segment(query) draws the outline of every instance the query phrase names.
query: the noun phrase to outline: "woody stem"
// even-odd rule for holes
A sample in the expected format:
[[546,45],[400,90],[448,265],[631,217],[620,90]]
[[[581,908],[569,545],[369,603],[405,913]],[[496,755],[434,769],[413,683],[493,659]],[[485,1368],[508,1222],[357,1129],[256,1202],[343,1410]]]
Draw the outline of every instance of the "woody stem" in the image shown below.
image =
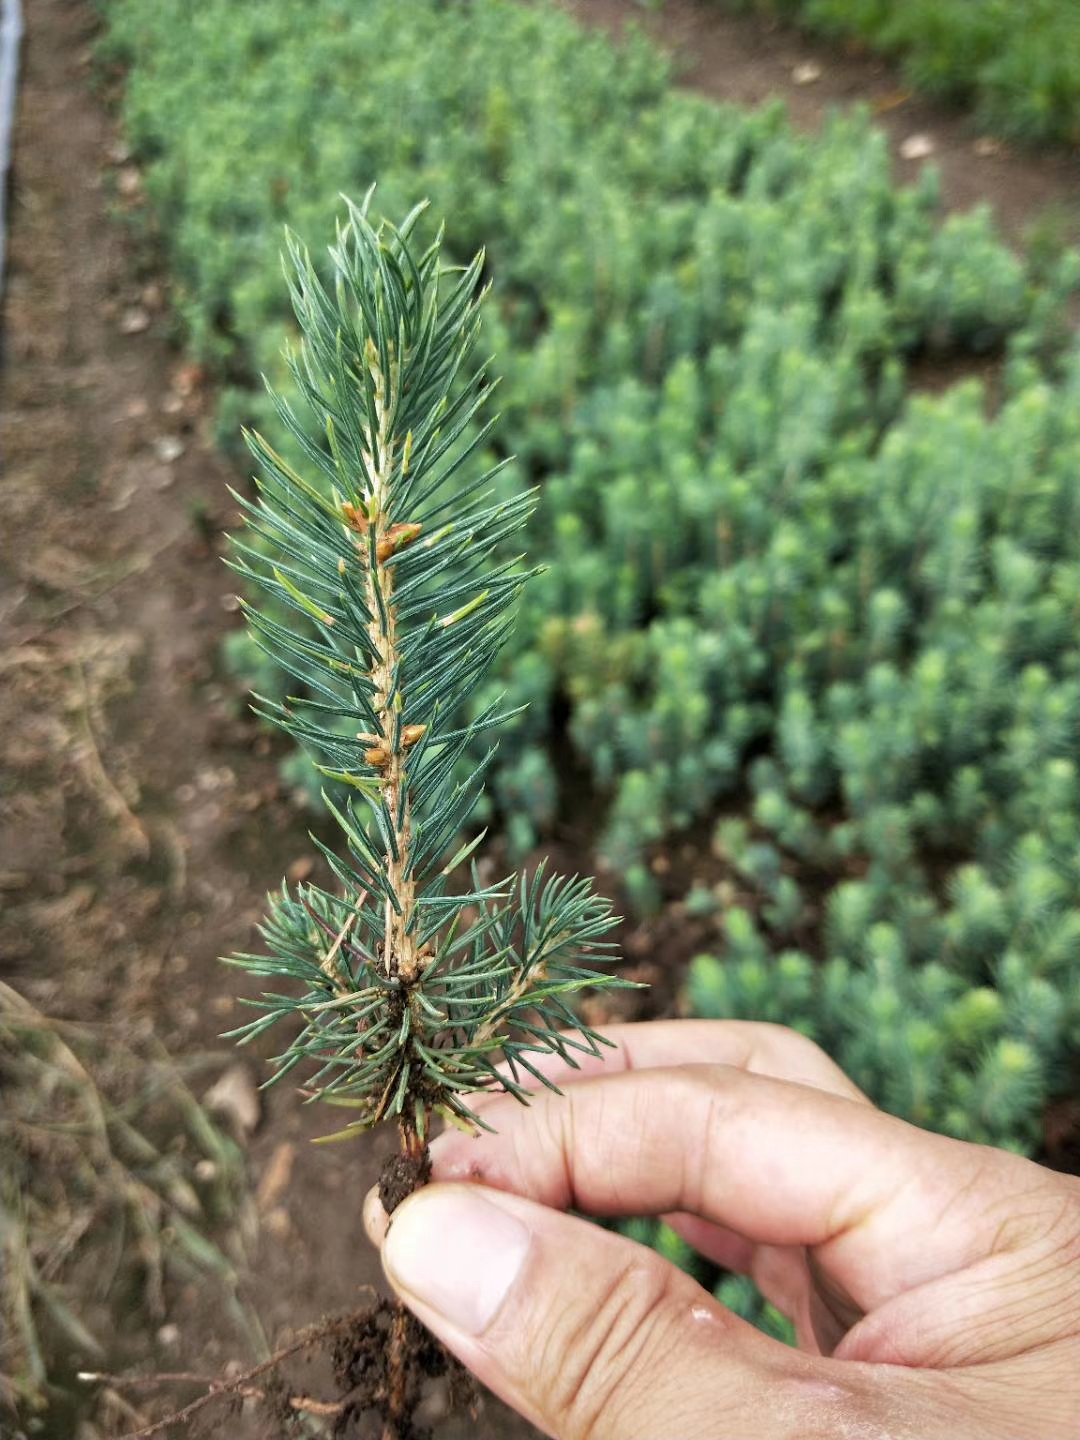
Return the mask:
[[370,528],[368,544],[372,561],[367,572],[368,631],[376,657],[372,672],[380,744],[385,756],[380,784],[381,795],[394,832],[394,848],[386,856],[387,880],[398,906],[386,898],[383,963],[388,978],[397,977],[407,984],[415,978],[418,969],[413,928],[415,905],[415,882],[409,871],[412,824],[399,719],[402,700],[396,614],[393,602],[393,547],[385,543],[391,527],[391,484],[396,460],[397,440],[393,432],[394,396],[388,391],[396,382],[398,366],[392,363],[389,377],[384,375],[374,346],[369,343],[366,360],[375,388],[376,427],[367,458],[371,492],[368,502]]

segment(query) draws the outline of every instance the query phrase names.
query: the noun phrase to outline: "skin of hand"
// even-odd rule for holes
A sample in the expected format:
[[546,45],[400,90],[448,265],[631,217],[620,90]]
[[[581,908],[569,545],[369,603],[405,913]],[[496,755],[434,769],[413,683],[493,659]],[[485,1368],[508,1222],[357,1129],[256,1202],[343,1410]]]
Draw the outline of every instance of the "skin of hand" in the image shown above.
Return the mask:
[[[433,1183],[403,1201],[389,1223],[372,1191],[364,1219],[391,1283],[405,1302],[485,1384],[555,1440],[951,1440],[1080,1440],[1080,1182],[1010,1154],[929,1134],[876,1110],[824,1053],[802,1036],[775,1026],[734,1022],[673,1021],[610,1028],[607,1058],[576,1071],[552,1059],[545,1070],[565,1094],[539,1093],[527,1109],[505,1096],[485,1097],[481,1114],[496,1133],[472,1137],[452,1131],[432,1143]],[[657,1254],[566,1211],[598,1216],[661,1215],[707,1258],[753,1277],[765,1295],[797,1324],[798,1350],[761,1335]]]

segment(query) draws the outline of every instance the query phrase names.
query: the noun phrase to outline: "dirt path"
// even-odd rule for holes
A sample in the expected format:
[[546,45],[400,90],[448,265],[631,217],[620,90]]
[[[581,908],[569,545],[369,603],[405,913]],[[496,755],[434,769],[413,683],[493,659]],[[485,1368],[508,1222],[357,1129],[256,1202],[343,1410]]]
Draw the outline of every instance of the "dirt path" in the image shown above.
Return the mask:
[[[225,951],[252,947],[266,892],[289,866],[312,863],[304,820],[280,789],[275,760],[215,672],[219,643],[232,618],[231,581],[219,558],[219,533],[234,522],[225,485],[235,480],[210,445],[209,398],[197,373],[170,346],[167,295],[110,211],[137,201],[138,174],[127,166],[114,127],[89,89],[89,52],[95,25],[89,6],[67,0],[39,0],[29,9],[17,133],[2,355],[3,519],[0,526],[0,975],[50,1015],[154,1025],[174,1055],[206,1055],[196,1086],[202,1090],[237,1057],[217,1035],[244,1017],[235,1002],[236,976],[216,961]],[[375,1278],[376,1263],[360,1231],[359,1201],[377,1170],[376,1146],[310,1150],[305,1138],[328,1127],[284,1089],[270,1092],[250,1151],[255,1182],[276,1164],[276,1192],[264,1203],[251,1298],[267,1332],[355,1304],[359,1286]],[[211,1336],[193,1357],[216,1368],[241,1346],[228,1332]],[[175,1369],[177,1358],[148,1339],[140,1360]],[[289,1155],[303,1151],[303,1163],[282,1183]]]
[[[212,399],[198,373],[171,347],[167,288],[114,217],[139,203],[139,179],[89,81],[93,12],[82,0],[37,0],[29,9],[16,143],[8,275],[0,338],[0,462],[3,468],[0,532],[0,975],[50,1014],[154,1025],[174,1054],[206,1056],[205,1085],[236,1059],[232,1047],[215,1038],[236,1021],[235,978],[215,957],[251,943],[265,893],[287,869],[313,863],[304,820],[281,789],[269,745],[243,717],[216,669],[220,639],[234,620],[218,537],[234,520],[225,489],[232,476],[210,444]],[[1056,202],[1080,229],[1077,161],[1032,159],[976,147],[960,121],[912,100],[895,103],[896,80],[887,67],[833,54],[781,30],[674,0],[656,17],[627,0],[579,0],[569,8],[612,29],[643,19],[685,58],[685,82],[726,99],[748,101],[784,93],[798,124],[815,125],[829,103],[859,95],[889,106],[882,118],[898,140],[920,131],[933,135],[950,204],[992,199],[1014,235],[1032,213]],[[376,1268],[360,1231],[359,1200],[377,1169],[381,1144],[310,1150],[305,1141],[326,1124],[285,1089],[271,1092],[250,1148],[253,1182],[275,1180],[264,1200],[251,1297],[268,1333],[351,1305]],[[206,1323],[185,1358],[216,1367],[240,1350],[237,1338]],[[148,1333],[132,1360],[173,1369],[178,1358]],[[791,82],[794,65],[813,61],[821,79],[802,87]],[[487,1421],[497,1434],[527,1433],[505,1420]],[[635,952],[657,940],[638,935]]]

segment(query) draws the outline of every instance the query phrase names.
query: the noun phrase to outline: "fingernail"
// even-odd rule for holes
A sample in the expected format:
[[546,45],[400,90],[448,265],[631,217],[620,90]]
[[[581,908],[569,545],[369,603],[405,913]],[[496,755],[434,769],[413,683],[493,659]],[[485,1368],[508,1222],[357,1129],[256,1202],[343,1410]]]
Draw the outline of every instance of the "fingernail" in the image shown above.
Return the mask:
[[527,1225],[475,1187],[440,1187],[412,1196],[393,1217],[382,1251],[383,1266],[393,1285],[438,1313],[454,1327],[471,1336],[481,1335],[495,1316],[521,1270],[531,1239]]

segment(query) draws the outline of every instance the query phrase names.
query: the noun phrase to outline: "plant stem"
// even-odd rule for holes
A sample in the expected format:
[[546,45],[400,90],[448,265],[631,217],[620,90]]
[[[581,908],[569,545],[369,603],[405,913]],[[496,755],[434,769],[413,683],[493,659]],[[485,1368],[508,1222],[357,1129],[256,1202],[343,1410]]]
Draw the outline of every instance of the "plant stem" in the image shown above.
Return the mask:
[[386,1413],[381,1440],[401,1440],[403,1426],[407,1416],[408,1313],[401,1301],[397,1299],[391,1328],[387,1375]]
[[[401,359],[391,363],[389,378],[383,374],[374,342],[368,341],[365,358],[375,391],[376,430],[364,459],[371,485],[368,507],[369,531],[367,541],[369,562],[366,574],[367,602],[371,619],[368,630],[377,659],[372,671],[379,735],[375,738],[382,764],[381,794],[393,833],[393,845],[385,858],[389,889],[398,902],[396,908],[389,897],[385,901],[383,965],[387,978],[397,978],[406,992],[417,982],[424,963],[416,951],[413,924],[417,888],[409,864],[412,835],[412,817],[405,770],[405,741],[399,715],[403,701],[401,668],[393,590],[394,535],[402,531],[392,523],[390,500],[396,448],[393,426]],[[417,1184],[422,1183],[426,1147],[414,1112],[404,1109],[399,1120],[400,1153],[414,1164]],[[399,1361],[397,1320],[391,1341],[392,1371]],[[407,466],[411,438],[406,438],[402,465]]]
[[371,619],[368,631],[377,657],[373,670],[376,715],[379,723],[378,749],[385,758],[382,768],[381,793],[394,833],[395,852],[386,855],[387,877],[399,907],[386,900],[383,964],[387,978],[399,978],[405,986],[415,981],[419,967],[413,933],[416,885],[408,866],[412,832],[411,813],[404,770],[405,750],[398,717],[402,701],[396,614],[393,602],[393,544],[389,501],[397,447],[392,427],[400,363],[392,363],[390,377],[383,375],[374,343],[369,340],[365,359],[375,388],[376,432],[370,439],[370,452],[364,457],[372,489],[367,504],[371,533],[367,539],[368,553],[373,559],[366,574],[367,600]]
[[[404,771],[404,748],[396,713],[401,703],[401,682],[394,601],[388,496],[394,464],[395,445],[391,423],[395,397],[387,394],[387,378],[382,374],[373,343],[369,343],[366,359],[375,388],[377,430],[367,462],[373,488],[368,505],[369,522],[368,553],[374,560],[367,572],[367,600],[371,620],[368,631],[378,658],[373,673],[379,740],[385,753],[381,793],[393,827],[396,852],[386,855],[387,877],[399,908],[386,899],[383,964],[387,978],[398,978],[406,988],[415,982],[419,968],[411,930],[415,901],[415,883],[408,869],[411,834],[411,815]],[[400,1300],[396,1301],[388,1347],[386,1412],[381,1440],[400,1440],[407,1409],[408,1317]],[[398,1127],[402,1155],[417,1162],[418,1182],[425,1145],[418,1135],[414,1116],[403,1111]],[[400,367],[391,367],[390,385],[394,385]],[[388,550],[386,563],[379,559]]]

